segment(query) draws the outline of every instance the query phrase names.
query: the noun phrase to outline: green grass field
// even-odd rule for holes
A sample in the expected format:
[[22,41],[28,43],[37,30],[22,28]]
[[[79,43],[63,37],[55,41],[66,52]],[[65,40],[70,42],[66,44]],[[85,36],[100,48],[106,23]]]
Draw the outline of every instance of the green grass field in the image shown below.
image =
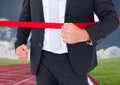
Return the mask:
[[17,64],[24,64],[29,63],[29,61],[21,62],[17,61],[19,60],[8,59],[0,58],[0,65],[4,65]]
[[120,85],[120,57],[118,58],[104,59],[99,60],[99,64],[98,65],[90,74],[92,76],[102,85]]
[[[91,72],[90,71],[90,75],[94,77],[101,85],[120,85],[120,57],[118,58],[104,59],[99,60],[98,63],[99,63],[97,67]],[[16,60],[6,59],[0,58],[0,65],[4,65],[17,64],[25,64],[30,62],[26,61],[28,62],[20,62]]]

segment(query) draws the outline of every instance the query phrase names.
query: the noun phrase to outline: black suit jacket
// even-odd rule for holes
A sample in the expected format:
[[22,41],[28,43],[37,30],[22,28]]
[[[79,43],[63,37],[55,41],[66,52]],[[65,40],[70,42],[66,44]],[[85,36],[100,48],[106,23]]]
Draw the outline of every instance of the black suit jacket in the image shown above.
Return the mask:
[[[70,22],[74,23],[77,22],[89,22],[94,21],[94,12],[96,13],[100,20],[100,22],[95,25],[87,27],[86,29],[89,34],[93,44],[93,47],[85,43],[87,42],[82,42],[74,44],[67,44],[68,49],[68,53],[72,66],[76,73],[80,75],[81,74],[86,73],[90,71],[97,65],[96,52],[96,45],[102,41],[106,36],[115,30],[118,25],[118,18],[114,8],[114,5],[112,4],[112,0],[67,0],[67,2],[65,14],[65,22]],[[30,56],[31,66],[31,70],[33,74],[36,74],[38,67],[40,62],[42,49],[43,45],[44,35],[44,29],[18,29],[17,32],[17,40],[15,43],[15,48],[16,48],[22,44],[26,44],[27,42],[28,37],[31,31],[31,34],[32,32],[30,43],[31,41],[31,52]],[[40,22],[44,22],[44,16],[43,11],[42,0],[24,0],[22,11],[20,17],[19,21],[25,21]]]

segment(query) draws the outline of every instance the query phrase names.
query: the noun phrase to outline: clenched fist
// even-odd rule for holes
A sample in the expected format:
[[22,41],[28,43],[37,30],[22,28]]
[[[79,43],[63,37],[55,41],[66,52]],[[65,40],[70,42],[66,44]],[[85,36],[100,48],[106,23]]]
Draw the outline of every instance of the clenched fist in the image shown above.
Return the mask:
[[17,56],[19,61],[26,61],[28,57],[28,49],[26,45],[23,44],[21,45],[19,47],[18,46],[16,50],[16,54]]
[[61,33],[62,31],[62,37],[63,41],[69,44],[74,44],[80,42],[85,42],[90,40],[90,39],[89,35],[85,29],[81,29],[72,23],[65,23],[62,27]]

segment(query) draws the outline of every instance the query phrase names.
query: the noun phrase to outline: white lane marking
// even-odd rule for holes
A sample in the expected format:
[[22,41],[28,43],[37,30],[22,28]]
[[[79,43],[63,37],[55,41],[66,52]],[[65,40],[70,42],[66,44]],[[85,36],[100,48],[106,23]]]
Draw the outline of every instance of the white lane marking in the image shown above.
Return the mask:
[[12,85],[17,85],[24,82],[29,80],[35,77],[33,75],[32,77],[22,80]]

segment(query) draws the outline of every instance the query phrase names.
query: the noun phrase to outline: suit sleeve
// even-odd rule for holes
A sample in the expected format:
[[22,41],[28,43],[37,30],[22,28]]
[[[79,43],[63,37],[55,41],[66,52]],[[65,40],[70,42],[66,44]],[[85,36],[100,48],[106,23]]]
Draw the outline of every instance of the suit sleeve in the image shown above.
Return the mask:
[[97,45],[99,43],[108,35],[116,29],[118,25],[118,18],[116,12],[114,8],[114,6],[112,2],[112,0],[94,0],[94,4],[93,8],[95,13],[96,13],[100,21],[100,22],[92,26],[86,28],[87,31],[92,41],[93,45]]
[[[24,28],[26,29],[22,28],[18,28],[17,30],[16,39],[17,39],[15,43],[15,49],[22,44],[26,44],[27,43],[27,39],[28,39],[31,29],[29,28]],[[24,0],[21,13],[19,19],[19,21],[31,21],[30,8],[30,0]]]

